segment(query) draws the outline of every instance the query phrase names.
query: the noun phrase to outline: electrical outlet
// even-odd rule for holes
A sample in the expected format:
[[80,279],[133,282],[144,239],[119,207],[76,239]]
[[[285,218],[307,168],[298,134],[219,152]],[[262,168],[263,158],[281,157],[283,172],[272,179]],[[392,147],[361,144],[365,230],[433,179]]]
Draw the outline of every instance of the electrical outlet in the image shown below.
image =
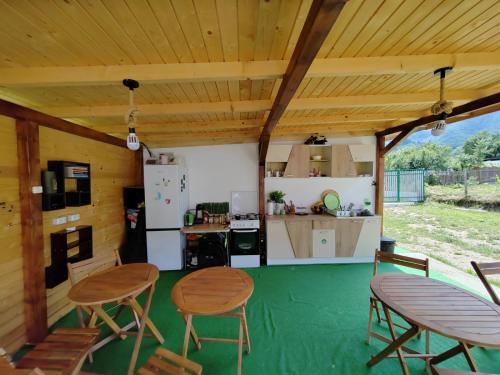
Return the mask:
[[67,218],[64,216],[60,217],[58,217],[53,219],[52,221],[53,225],[58,225],[65,224],[67,222]]
[[67,216],[67,220],[68,222],[72,222],[80,220],[80,214],[72,214]]
[[32,193],[35,194],[42,194],[43,192],[43,187],[41,186],[33,186],[32,189]]

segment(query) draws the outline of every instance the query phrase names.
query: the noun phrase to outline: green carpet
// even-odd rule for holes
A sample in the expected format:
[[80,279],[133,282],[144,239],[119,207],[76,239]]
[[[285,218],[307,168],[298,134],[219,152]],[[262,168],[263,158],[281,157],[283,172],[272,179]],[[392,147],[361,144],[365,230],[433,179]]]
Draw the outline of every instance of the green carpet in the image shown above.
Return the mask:
[[[402,374],[397,359],[386,359],[371,369],[366,366],[366,362],[385,346],[374,339],[370,346],[365,343],[367,328],[369,293],[372,264],[352,264],[347,265],[275,266],[248,270],[255,283],[255,291],[248,304],[248,321],[252,346],[252,353],[243,357],[243,374]],[[163,346],[177,353],[181,351],[184,332],[184,324],[171,302],[170,293],[173,284],[183,276],[186,272],[162,272],[156,290],[150,316],[166,339]],[[199,352],[190,343],[189,358],[201,364],[205,375],[214,374],[236,374],[237,360],[237,345],[220,343],[203,343]],[[86,370],[106,374],[125,374],[127,369],[134,341],[132,336],[123,341],[114,341],[94,354],[95,364],[83,366]],[[194,324],[201,336],[222,337],[236,337],[238,333],[238,320],[230,318],[214,318],[194,317]],[[473,352],[481,371],[500,373],[500,351],[473,348]],[[158,344],[151,338],[144,338],[138,362],[139,368],[154,351]],[[432,334],[432,352],[444,352],[456,344],[452,341]],[[417,359],[408,359],[408,365],[412,374],[425,374],[424,361]],[[460,356],[444,363],[447,368],[468,369],[465,360]],[[55,326],[76,326],[76,314],[72,312],[59,321]],[[409,346],[422,350],[423,334],[421,339],[414,339]],[[380,271],[397,271],[401,270],[391,265],[383,264]],[[387,335],[386,328],[375,323],[376,330]],[[431,274],[433,278],[444,279],[438,274]]]

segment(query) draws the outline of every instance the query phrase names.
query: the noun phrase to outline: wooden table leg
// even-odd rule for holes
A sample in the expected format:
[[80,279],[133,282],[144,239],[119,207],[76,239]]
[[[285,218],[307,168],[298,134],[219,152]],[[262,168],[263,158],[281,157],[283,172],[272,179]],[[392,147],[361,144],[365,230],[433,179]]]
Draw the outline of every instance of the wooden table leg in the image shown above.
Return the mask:
[[243,318],[242,316],[240,319],[239,331],[238,348],[238,370],[237,375],[241,375],[242,365],[242,360],[243,342],[243,337],[244,333],[243,325],[244,327]]
[[131,359],[128,370],[128,375],[133,375],[139,352],[140,347],[144,333],[145,328],[152,300],[153,294],[154,294],[155,282],[149,287],[149,291],[144,307],[143,312],[141,316],[140,325],[139,329],[132,354]]
[[462,350],[467,361],[471,370],[474,372],[478,372],[479,371],[476,363],[469,348],[466,343],[460,343],[462,347]]
[[[159,344],[163,344],[165,340],[159,331],[149,317],[147,317],[146,320],[146,324],[149,329],[156,339],[161,343]],[[140,317],[142,317],[143,313],[143,309],[142,308],[135,298],[129,298],[128,302],[134,312],[135,313]]]
[[378,363],[390,354],[395,351],[399,348],[405,343],[418,334],[419,330],[418,326],[412,326],[412,327],[386,347],[369,361],[367,362],[367,366],[372,367]]
[[[112,319],[102,308],[102,306],[98,305],[94,305],[93,304],[92,309],[95,313],[95,315],[102,319],[111,329],[116,335],[122,339],[126,339],[126,335],[121,334],[121,329]],[[95,319],[91,319],[92,324],[89,324],[92,328],[95,324]]]
[[247,353],[249,354],[251,351],[251,347],[249,335],[248,326],[246,316],[246,305],[242,305],[241,307],[242,315],[242,321],[245,335],[245,339],[247,348]]
[[[199,351],[201,348],[201,343],[197,335],[194,325],[191,320],[191,324],[190,333],[192,339],[195,344],[196,347]],[[186,325],[187,325],[187,316],[181,313],[181,315]]]
[[[391,315],[389,309],[385,306],[387,305],[383,304],[383,308],[386,318],[391,336],[394,342],[397,338],[396,334]],[[405,360],[402,351],[400,347],[398,347],[396,351],[402,370],[405,375],[409,375],[409,371]]]
[[184,317],[186,324],[186,329],[184,339],[183,347],[182,356],[187,358],[187,354],[189,342],[189,338],[191,333],[192,320],[192,316],[193,315],[189,314],[188,315]]
[[476,372],[478,371],[477,365],[474,360],[470,351],[471,346],[464,343],[459,343],[459,344],[445,352],[442,353],[434,357],[430,360],[430,365],[435,365],[447,360],[459,354],[463,353],[471,369]]

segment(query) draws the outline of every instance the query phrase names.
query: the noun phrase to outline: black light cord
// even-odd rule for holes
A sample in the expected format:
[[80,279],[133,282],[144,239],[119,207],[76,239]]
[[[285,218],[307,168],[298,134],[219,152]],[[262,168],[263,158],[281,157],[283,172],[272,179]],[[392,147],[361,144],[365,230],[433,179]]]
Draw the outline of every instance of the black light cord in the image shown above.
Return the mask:
[[141,145],[145,147],[148,152],[150,157],[153,157],[153,155],[151,151],[147,145],[143,142],[140,142]]

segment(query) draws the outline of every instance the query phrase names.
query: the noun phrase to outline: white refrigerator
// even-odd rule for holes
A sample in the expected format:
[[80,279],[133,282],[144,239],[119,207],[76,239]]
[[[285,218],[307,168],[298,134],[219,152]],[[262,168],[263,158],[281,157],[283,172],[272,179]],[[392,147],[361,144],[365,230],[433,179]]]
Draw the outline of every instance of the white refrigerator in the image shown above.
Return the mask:
[[184,235],[180,231],[184,224],[184,215],[188,207],[188,189],[187,172],[183,167],[176,165],[144,165],[144,175],[147,249],[148,263],[154,264],[161,270],[178,270],[183,268],[183,255],[185,243]]

